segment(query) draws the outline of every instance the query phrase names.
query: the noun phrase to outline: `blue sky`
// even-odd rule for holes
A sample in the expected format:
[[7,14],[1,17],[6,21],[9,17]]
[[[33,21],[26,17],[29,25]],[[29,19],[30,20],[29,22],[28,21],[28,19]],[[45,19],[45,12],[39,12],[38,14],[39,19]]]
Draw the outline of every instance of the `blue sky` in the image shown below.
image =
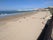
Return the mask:
[[12,10],[25,9],[33,9],[36,8],[34,9],[39,8],[44,8],[49,6],[53,6],[53,0],[0,0],[0,10]]

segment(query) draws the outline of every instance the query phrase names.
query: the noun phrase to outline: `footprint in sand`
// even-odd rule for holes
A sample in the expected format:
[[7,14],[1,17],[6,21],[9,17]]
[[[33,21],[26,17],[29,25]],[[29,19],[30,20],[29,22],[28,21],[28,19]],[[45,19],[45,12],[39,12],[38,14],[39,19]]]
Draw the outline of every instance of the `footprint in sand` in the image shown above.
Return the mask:
[[40,23],[45,24],[43,21]]
[[32,19],[35,19],[35,17],[32,17]]
[[21,21],[18,22],[21,23]]
[[22,17],[25,19],[27,17]]

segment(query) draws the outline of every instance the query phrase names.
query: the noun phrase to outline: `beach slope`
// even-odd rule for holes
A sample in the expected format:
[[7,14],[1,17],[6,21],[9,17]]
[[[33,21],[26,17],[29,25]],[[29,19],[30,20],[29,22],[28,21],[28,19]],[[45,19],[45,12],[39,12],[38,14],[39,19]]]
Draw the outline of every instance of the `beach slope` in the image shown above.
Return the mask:
[[38,37],[42,31],[48,19],[50,19],[51,15],[49,11],[42,11],[34,12],[36,11],[32,12],[29,12],[25,14],[19,15],[20,16],[17,15],[4,18],[1,18],[0,21],[0,40],[37,40]]

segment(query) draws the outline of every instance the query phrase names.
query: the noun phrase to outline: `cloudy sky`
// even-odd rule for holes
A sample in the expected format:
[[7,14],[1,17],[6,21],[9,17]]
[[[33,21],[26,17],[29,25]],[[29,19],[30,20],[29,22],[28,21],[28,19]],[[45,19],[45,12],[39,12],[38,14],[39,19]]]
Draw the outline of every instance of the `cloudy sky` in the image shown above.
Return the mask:
[[0,0],[0,10],[12,10],[25,9],[33,9],[36,8],[34,9],[39,8],[44,8],[49,6],[53,6],[53,0]]

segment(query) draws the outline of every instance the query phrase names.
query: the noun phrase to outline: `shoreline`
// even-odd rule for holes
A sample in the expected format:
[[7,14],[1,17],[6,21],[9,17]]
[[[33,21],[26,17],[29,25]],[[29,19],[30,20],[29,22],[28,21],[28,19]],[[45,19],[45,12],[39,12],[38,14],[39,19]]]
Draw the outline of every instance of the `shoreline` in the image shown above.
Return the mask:
[[26,12],[19,14],[14,14],[7,16],[2,17],[1,16],[0,21],[5,21],[12,20],[17,18],[21,18],[27,16],[33,15],[35,13],[32,13],[37,11],[32,11],[34,12]]
[[43,28],[44,30],[44,27],[48,19],[50,19],[51,16],[49,11],[44,12],[46,11],[41,11],[37,12],[33,11],[35,12],[23,13],[24,14],[17,16],[19,15],[11,16],[0,19],[0,31],[1,29],[0,34],[0,38],[1,40],[4,39],[5,40],[6,39],[7,40],[7,36],[8,38],[8,40],[26,40],[26,39],[29,40],[37,40],[37,39],[42,31]]

